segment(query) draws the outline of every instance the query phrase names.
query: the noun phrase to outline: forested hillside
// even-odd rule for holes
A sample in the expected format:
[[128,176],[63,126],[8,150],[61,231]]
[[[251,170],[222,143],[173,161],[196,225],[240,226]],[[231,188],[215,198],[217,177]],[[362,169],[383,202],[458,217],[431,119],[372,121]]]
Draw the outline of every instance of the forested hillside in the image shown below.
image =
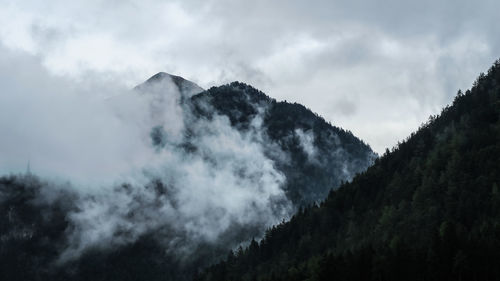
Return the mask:
[[198,275],[196,280],[500,280],[500,61],[497,61],[485,75],[481,74],[471,89],[463,93],[459,91],[451,106],[444,108],[439,116],[432,116],[420,128],[401,143],[378,159],[372,167],[338,189],[331,192],[326,200],[320,204],[303,209],[288,222],[276,226],[268,230],[263,240],[259,242],[253,241],[248,248],[229,253],[227,260]]

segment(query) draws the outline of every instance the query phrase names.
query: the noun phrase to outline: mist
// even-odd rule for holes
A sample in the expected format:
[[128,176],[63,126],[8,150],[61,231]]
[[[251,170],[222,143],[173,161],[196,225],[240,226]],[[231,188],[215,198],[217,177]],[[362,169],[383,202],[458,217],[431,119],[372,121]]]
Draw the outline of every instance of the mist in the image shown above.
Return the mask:
[[33,171],[42,176],[72,180],[75,184],[89,187],[95,184],[109,184],[135,169],[139,169],[154,156],[154,152],[150,150],[139,120],[133,119],[140,114],[138,111],[147,109],[141,99],[135,99],[134,104],[123,109],[129,112],[129,116],[120,116],[114,113],[102,99],[107,96],[126,94],[126,89],[119,86],[104,85],[98,81],[83,81],[75,83],[65,79],[48,74],[35,58],[21,53],[14,54],[2,48],[0,58],[0,72],[2,89],[0,95],[0,128],[3,133],[0,143],[1,148],[0,171],[4,173],[15,172],[24,172],[29,161]]
[[[36,57],[20,53],[1,52],[0,59],[1,92],[0,97],[0,130],[4,133],[0,141],[0,170],[2,174],[24,173],[28,162],[31,166],[31,171],[45,181],[38,201],[53,201],[62,194],[70,193],[72,207],[68,209],[66,217],[69,222],[64,245],[59,245],[59,264],[77,259],[90,248],[108,250],[131,243],[150,233],[167,251],[186,259],[201,244],[226,243],[224,247],[234,247],[255,235],[261,235],[266,228],[290,216],[292,208],[282,188],[286,180],[264,153],[260,115],[253,118],[249,131],[241,132],[232,128],[227,117],[218,115],[209,119],[193,115],[190,106],[181,102],[182,94],[172,81],[165,79],[135,90],[90,79],[74,82],[47,73]],[[237,238],[231,235],[246,229],[247,234]]]
[[274,99],[245,83],[235,82],[206,90],[181,77],[158,73],[135,87],[124,86],[103,73],[90,73],[77,79],[50,73],[38,57],[21,52],[10,51],[0,46],[0,130],[5,133],[0,140],[0,207],[9,214],[0,234],[0,239],[11,251],[18,251],[17,242],[36,246],[31,252],[42,253],[29,258],[35,268],[40,264],[47,265],[46,276],[74,276],[98,266],[106,267],[106,259],[115,260],[130,251],[127,261],[138,259],[163,272],[170,272],[174,280],[189,280],[194,272],[225,257],[230,250],[262,238],[268,229],[292,217],[295,211],[323,200],[330,191],[371,165],[376,155],[369,146],[350,132],[334,126],[302,105]]

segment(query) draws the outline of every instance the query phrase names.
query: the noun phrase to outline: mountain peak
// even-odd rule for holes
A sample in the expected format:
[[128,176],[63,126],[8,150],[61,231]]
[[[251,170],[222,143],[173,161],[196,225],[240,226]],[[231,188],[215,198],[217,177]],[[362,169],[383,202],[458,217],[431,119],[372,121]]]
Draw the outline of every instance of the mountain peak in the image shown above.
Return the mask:
[[152,83],[163,80],[164,79],[168,79],[170,78],[177,86],[185,81],[191,82],[187,80],[180,76],[175,75],[164,72],[158,72],[158,73],[152,76],[148,79],[147,78],[146,83]]
[[164,72],[159,72],[152,76],[144,82],[136,86],[134,89],[140,91],[144,90],[148,87],[150,87],[159,83],[166,82],[172,82],[177,88],[183,96],[189,97],[204,91],[204,89],[197,85],[197,84],[182,77]]

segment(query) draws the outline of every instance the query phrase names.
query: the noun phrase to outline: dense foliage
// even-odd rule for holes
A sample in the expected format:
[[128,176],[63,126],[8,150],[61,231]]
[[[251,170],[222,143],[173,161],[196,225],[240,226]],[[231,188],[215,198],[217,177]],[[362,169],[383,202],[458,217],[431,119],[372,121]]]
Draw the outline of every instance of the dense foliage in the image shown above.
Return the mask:
[[227,260],[212,267],[198,276],[197,280],[500,280],[500,60],[485,74],[481,74],[471,89],[463,93],[459,91],[452,105],[444,108],[440,116],[433,116],[415,132],[391,151],[387,151],[373,166],[336,190],[332,191],[323,203],[303,209],[289,221],[269,229],[260,244],[254,241],[245,249],[229,253]]

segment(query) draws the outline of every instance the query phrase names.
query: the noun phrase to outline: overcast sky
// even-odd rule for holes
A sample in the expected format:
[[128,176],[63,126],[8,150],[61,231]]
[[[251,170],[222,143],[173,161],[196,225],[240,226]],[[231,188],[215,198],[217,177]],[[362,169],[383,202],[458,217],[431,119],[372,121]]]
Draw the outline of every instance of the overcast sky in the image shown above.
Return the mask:
[[[348,129],[368,143],[378,152],[394,145],[413,131],[432,114],[438,113],[443,106],[451,102],[458,89],[468,89],[480,72],[485,71],[500,55],[500,38],[498,30],[498,16],[500,5],[499,1],[428,0],[412,1],[390,0],[308,1],[302,0],[272,1],[198,0],[186,1],[127,0],[19,1],[0,0],[0,48],[9,50],[0,56],[14,54],[34,57],[48,73],[81,82],[91,80],[131,87],[159,71],[180,75],[206,88],[236,80],[248,83],[277,99],[302,103],[335,125]],[[10,62],[4,58],[0,63]]]

